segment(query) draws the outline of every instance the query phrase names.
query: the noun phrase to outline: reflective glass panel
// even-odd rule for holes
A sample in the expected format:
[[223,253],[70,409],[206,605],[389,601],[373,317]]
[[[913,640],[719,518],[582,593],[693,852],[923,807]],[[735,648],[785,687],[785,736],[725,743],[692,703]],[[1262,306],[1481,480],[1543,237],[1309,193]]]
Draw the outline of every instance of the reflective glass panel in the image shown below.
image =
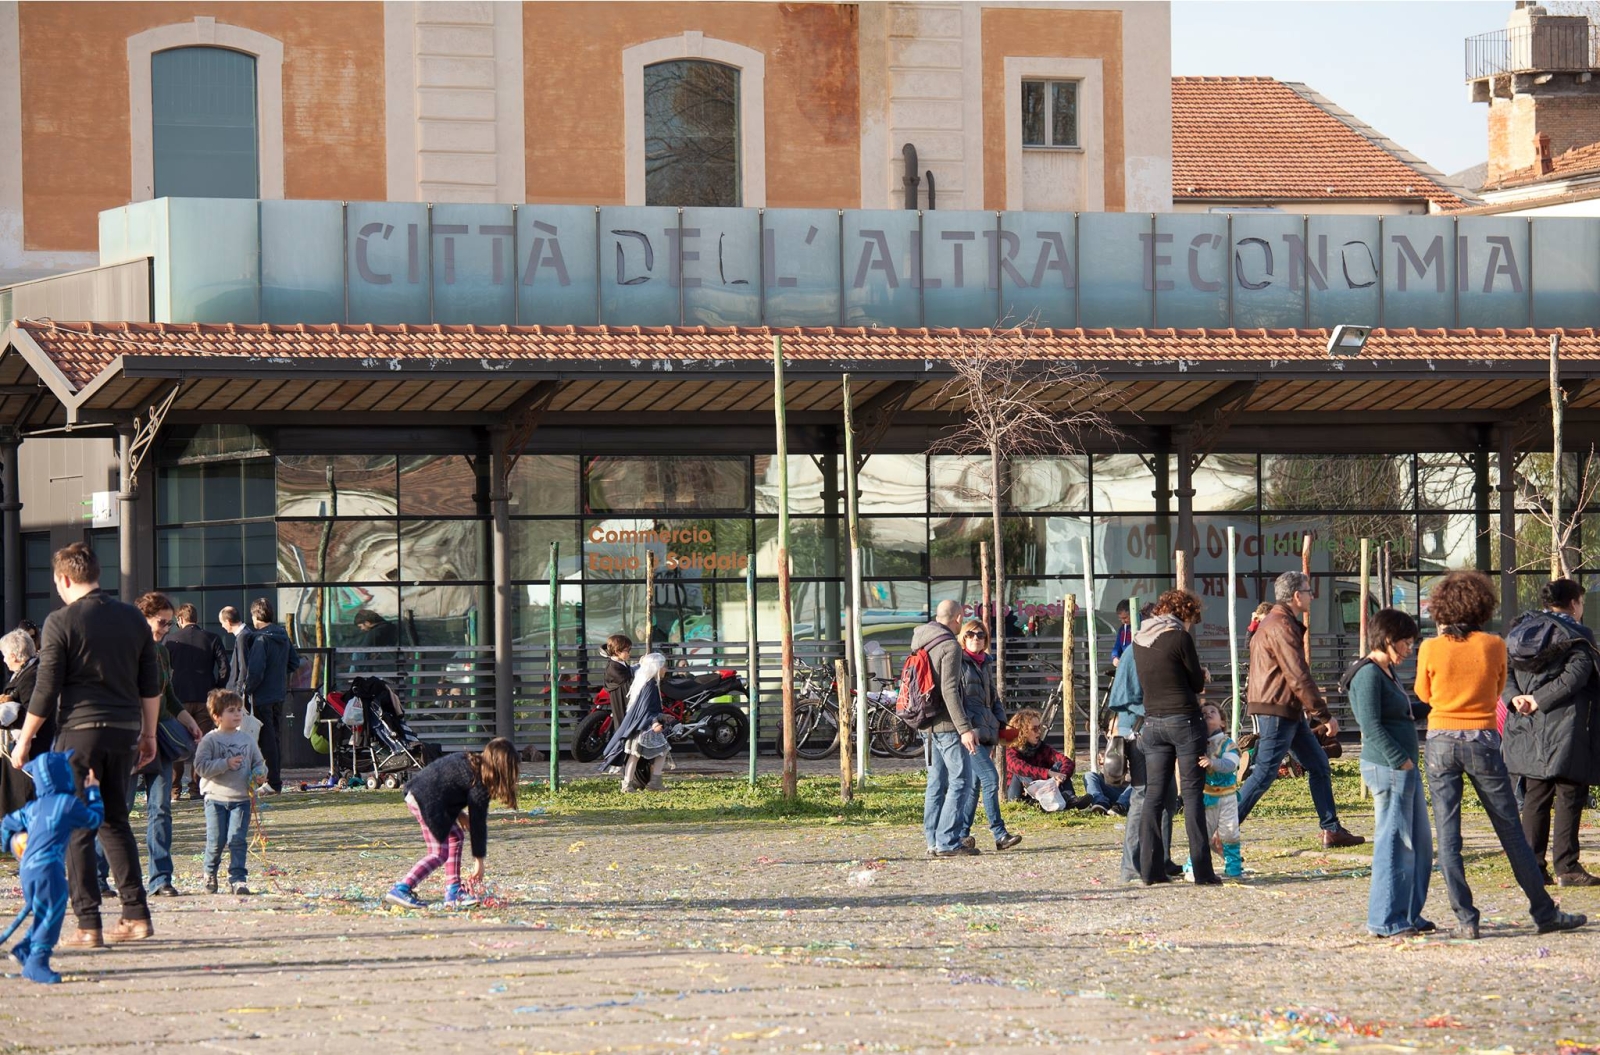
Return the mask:
[[1046,83],[1042,81],[1023,81],[1021,86],[1022,142],[1024,146],[1045,146]]
[[564,580],[579,578],[586,561],[581,539],[579,522],[567,520],[518,520],[511,521],[511,576],[514,581],[541,581],[549,583],[549,547],[552,542],[558,543],[559,577]]
[[1095,266],[1083,270],[1079,294],[1080,324],[1086,327],[1146,327],[1152,325],[1151,278],[1148,271],[1153,249],[1152,221],[1148,215],[1132,213],[1083,213],[1078,217],[1079,245],[1094,248]]
[[517,284],[515,278],[513,214],[510,205],[441,202],[432,205],[430,224],[434,265],[432,276],[433,321],[445,324],[510,324],[515,322]]
[[857,477],[862,513],[925,513],[927,509],[927,463],[925,455],[905,454],[875,454],[868,458]]
[[1262,507],[1269,510],[1408,510],[1414,508],[1412,480],[1412,455],[1262,455]]
[[403,579],[413,582],[482,580],[488,575],[485,554],[487,523],[481,520],[453,520],[437,519],[421,521],[401,520],[400,525]]
[[1383,219],[1383,324],[1390,328],[1413,327],[1449,327],[1455,325],[1456,246],[1454,221],[1447,217],[1415,216],[1391,216]]
[[1197,511],[1229,511],[1254,509],[1257,505],[1257,457],[1251,454],[1211,453],[1192,474],[1191,480],[1195,493],[1192,508]]
[[1233,283],[1233,327],[1302,327],[1305,319],[1307,285],[1325,281],[1321,270],[1307,277],[1304,217],[1269,213],[1236,213],[1231,217],[1232,259],[1225,281]]
[[592,325],[598,322],[597,253],[597,214],[594,207],[528,204],[517,208],[517,321],[523,325]]
[[1529,224],[1525,217],[1461,217],[1457,226],[1458,244],[1465,247],[1465,255],[1457,262],[1463,271],[1459,276],[1459,327],[1492,327],[1515,325],[1528,318],[1529,286]]
[[750,463],[747,458],[735,456],[679,456],[671,457],[594,457],[588,463],[588,509],[592,511],[655,511],[678,510],[741,511],[749,508]]
[[927,543],[928,521],[924,518],[862,517],[859,531],[864,577],[920,576],[927,574]]
[[644,69],[645,175],[646,205],[739,207],[741,200],[739,182],[739,69],[713,62],[681,60],[650,65]]
[[1307,273],[1311,326],[1327,328],[1341,324],[1375,325],[1379,322],[1381,248],[1379,222],[1376,217],[1317,215],[1308,218]]
[[[836,509],[841,516],[845,513],[844,482],[841,459],[833,456],[804,454],[788,456],[787,471],[790,515],[819,515],[827,510],[827,473],[830,468],[834,473],[839,492]],[[764,514],[777,514],[779,505],[778,495],[777,462],[773,455],[757,455],[754,460],[756,512]],[[865,485],[858,479],[858,488]]]
[[522,515],[574,515],[579,511],[578,496],[578,457],[574,455],[525,454],[517,460],[510,477],[510,512]]
[[584,577],[589,580],[602,579],[645,580],[648,554],[655,553],[657,582],[711,578],[743,578],[750,550],[750,520],[622,518],[587,521],[583,524]]
[[689,208],[684,210],[682,239],[683,315],[685,325],[759,325],[761,304],[761,240],[759,234],[761,217],[755,210],[704,208]]
[[1542,327],[1589,327],[1600,314],[1600,218],[1533,218],[1532,223],[1532,258],[1529,282],[1534,294],[1534,325]]
[[471,515],[479,512],[479,494],[483,489],[473,460],[461,455],[409,455],[399,459],[399,494],[398,507],[401,515]]
[[[848,555],[848,531],[843,519],[833,521],[831,535],[829,530],[830,522],[822,518],[790,517],[790,561],[791,575],[797,577],[826,577],[840,575]],[[778,523],[776,519],[760,519],[755,521],[757,575],[765,577],[777,575],[779,566],[777,555],[777,537]],[[721,572],[724,578],[731,573]]]
[[920,254],[916,253],[920,236],[920,217],[915,211],[881,209],[845,212],[842,225],[845,302],[844,324],[852,326],[921,326]]
[[282,516],[370,516],[393,515],[397,510],[396,458],[391,455],[299,455],[278,457],[277,462],[277,515]]
[[1031,212],[1009,211],[1001,213],[996,262],[1001,286],[999,313],[1003,326],[1070,327],[1076,325],[1077,247],[1076,216],[1069,212]]
[[1153,510],[1155,506],[1154,494],[1155,475],[1144,457],[1136,454],[1109,454],[1093,456],[1093,508],[1096,513]]
[[1498,518],[1492,517],[1482,525],[1484,530],[1480,534],[1478,518],[1471,514],[1446,514],[1425,513],[1420,516],[1416,560],[1402,560],[1402,553],[1395,553],[1396,567],[1419,569],[1423,574],[1441,574],[1454,569],[1478,567],[1480,540],[1488,541],[1489,566],[1496,563],[1498,544],[1495,528]]
[[1157,326],[1226,328],[1229,324],[1227,286],[1230,279],[1228,263],[1228,217],[1221,215],[1198,213],[1158,215],[1156,222],[1156,234],[1146,279],[1154,283]]
[[1019,458],[1012,461],[1009,507],[1021,511],[1069,512],[1088,510],[1088,488],[1087,455]]
[[[1478,457],[1475,453],[1440,453],[1424,452],[1417,455],[1416,468],[1419,504],[1421,509],[1455,510],[1471,510],[1476,508],[1478,501],[1475,465]],[[1487,500],[1491,507],[1497,505],[1498,498],[1491,493]],[[1492,487],[1492,478],[1485,477],[1484,488]],[[1487,461],[1489,456],[1486,452],[1483,456]]]
[[255,57],[228,49],[208,47],[183,47],[157,52],[150,57],[151,123],[155,197],[226,198],[258,198],[256,71]]
[[932,455],[929,461],[930,495],[931,507],[934,512],[990,511],[994,478],[989,457],[982,455]]
[[1070,81],[1051,82],[1052,98],[1052,132],[1051,145],[1058,147],[1074,147],[1078,145],[1077,128],[1077,83]]
[[284,582],[376,582],[393,581],[399,578],[399,542],[396,522],[391,519],[360,521],[278,521],[278,580]]

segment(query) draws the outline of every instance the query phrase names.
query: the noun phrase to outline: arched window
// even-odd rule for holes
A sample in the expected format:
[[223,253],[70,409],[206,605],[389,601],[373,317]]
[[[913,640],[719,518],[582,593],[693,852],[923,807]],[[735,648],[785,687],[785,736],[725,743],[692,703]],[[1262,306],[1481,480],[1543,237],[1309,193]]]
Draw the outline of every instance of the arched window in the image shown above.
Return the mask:
[[644,67],[645,205],[738,207],[742,202],[740,171],[740,69],[717,62],[693,60],[673,60]]
[[258,118],[255,56],[224,48],[197,46],[162,50],[150,56],[154,196],[249,198],[259,197]]

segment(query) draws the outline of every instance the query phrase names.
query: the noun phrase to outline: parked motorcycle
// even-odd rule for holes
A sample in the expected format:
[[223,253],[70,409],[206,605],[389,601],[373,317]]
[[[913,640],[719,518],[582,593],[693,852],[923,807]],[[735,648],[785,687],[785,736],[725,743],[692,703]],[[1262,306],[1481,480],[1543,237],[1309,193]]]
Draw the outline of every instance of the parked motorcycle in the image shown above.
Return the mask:
[[[665,735],[674,747],[692,742],[702,755],[715,759],[733,758],[748,742],[749,721],[743,709],[731,704],[710,704],[711,700],[732,693],[748,695],[747,687],[736,671],[724,669],[708,674],[672,676],[662,679],[663,717],[672,719]],[[586,763],[598,760],[610,739],[614,726],[608,690],[602,688],[596,692],[592,711],[581,720],[576,729],[570,754],[575,761]]]

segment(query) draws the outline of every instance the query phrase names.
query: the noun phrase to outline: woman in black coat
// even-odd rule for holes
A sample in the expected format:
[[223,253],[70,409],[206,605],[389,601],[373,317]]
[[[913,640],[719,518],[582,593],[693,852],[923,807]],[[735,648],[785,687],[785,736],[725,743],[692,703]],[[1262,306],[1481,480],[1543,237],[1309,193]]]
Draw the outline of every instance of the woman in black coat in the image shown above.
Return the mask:
[[[1162,803],[1170,793],[1175,765],[1179,774],[1194,882],[1198,885],[1216,885],[1222,882],[1214,870],[1203,800],[1207,735],[1198,700],[1206,679],[1190,630],[1201,618],[1200,600],[1189,591],[1173,590],[1161,594],[1152,616],[1133,637],[1131,648],[1144,697],[1145,719],[1140,735],[1146,778],[1146,803]],[[1144,885],[1167,882],[1159,809],[1145,809],[1141,819],[1139,872]]]
[[[12,675],[0,694],[0,727],[14,731],[23,725],[33,693],[38,667],[37,650],[30,635],[18,628],[0,638],[0,655]],[[28,760],[51,750],[56,734],[56,724],[53,713],[34,737]],[[16,703],[14,716],[9,703]]]
[[620,728],[627,710],[629,692],[634,675],[633,669],[629,664],[633,642],[626,634],[616,633],[607,638],[603,649],[609,660],[603,675],[603,685],[606,690],[613,718],[613,730]]
[[[1583,587],[1570,579],[1550,581],[1541,591],[1546,610],[1521,617],[1508,636],[1512,658],[1507,691],[1510,700],[1503,736],[1503,755],[1507,771],[1526,780],[1521,820],[1526,837],[1542,867],[1549,848],[1555,881],[1562,886],[1600,886],[1600,878],[1587,872],[1580,863],[1578,834],[1589,785],[1600,783],[1600,677],[1592,632],[1581,624],[1584,607]],[[1519,641],[1545,643],[1535,670],[1520,669],[1533,664],[1517,656]]]

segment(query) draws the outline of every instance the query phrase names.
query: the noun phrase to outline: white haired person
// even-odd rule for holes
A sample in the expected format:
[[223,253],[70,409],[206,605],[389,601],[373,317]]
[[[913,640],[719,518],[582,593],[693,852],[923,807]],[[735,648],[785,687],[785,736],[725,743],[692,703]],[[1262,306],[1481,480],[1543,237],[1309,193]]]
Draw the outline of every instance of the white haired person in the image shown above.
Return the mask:
[[[10,673],[10,678],[0,695],[0,727],[7,731],[8,749],[11,734],[22,727],[32,695],[38,667],[38,652],[32,637],[25,629],[17,628],[0,638],[0,655]],[[55,737],[55,723],[52,716],[35,737],[29,760],[34,756],[50,751]]]
[[651,652],[640,661],[628,694],[628,706],[622,721],[613,734],[602,755],[602,764],[607,770],[622,769],[622,791],[629,792],[645,789],[661,790],[661,771],[672,766],[669,742],[665,734],[666,723],[659,683],[666,666],[666,659],[661,653]]

